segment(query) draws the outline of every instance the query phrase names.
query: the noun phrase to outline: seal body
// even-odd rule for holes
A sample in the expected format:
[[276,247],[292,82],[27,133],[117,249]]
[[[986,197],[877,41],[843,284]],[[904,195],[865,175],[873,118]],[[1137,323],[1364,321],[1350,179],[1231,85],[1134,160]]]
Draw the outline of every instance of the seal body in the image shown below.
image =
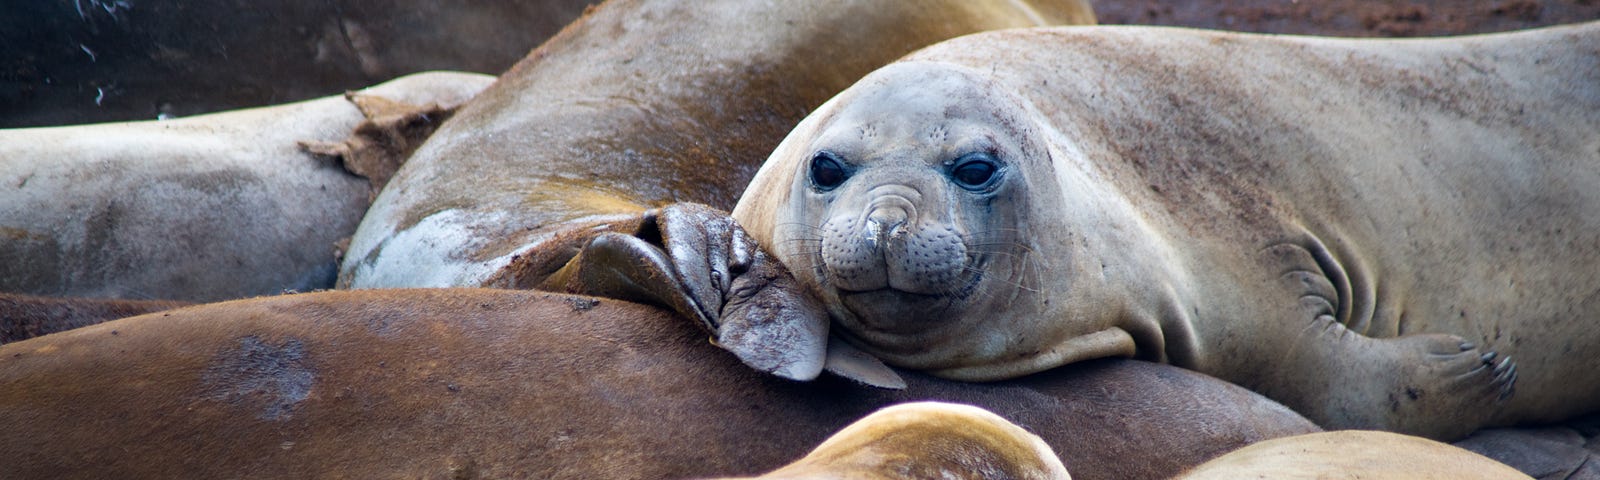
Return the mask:
[[1600,478],[1600,441],[1595,440],[1600,434],[1600,415],[1588,415],[1560,425],[1547,425],[1531,427],[1497,428],[1481,430],[1462,440],[1454,442],[1455,446],[1477,453],[1538,478]]
[[1161,28],[1030,29],[974,35],[925,49],[866,77],[803,121],[757,175],[733,215],[827,302],[839,330],[888,363],[971,381],[1009,378],[1092,357],[1125,356],[1175,363],[1252,387],[1331,427],[1383,428],[1453,439],[1484,425],[1557,420],[1595,409],[1600,395],[1600,332],[1589,325],[1600,309],[1600,136],[1599,23],[1506,34],[1426,40],[1354,40],[1237,34]]
[[307,142],[344,142],[369,118],[356,103],[364,99],[403,104],[453,107],[466,101],[494,80],[481,74],[435,72],[404,77],[351,94],[353,99],[338,97],[174,120],[26,129],[0,130],[0,291],[42,295],[207,301],[331,287],[336,275],[336,243],[353,233],[371,198],[370,182],[346,171],[337,161],[307,152]]
[[[376,289],[273,296],[201,305],[114,321],[0,346],[0,449],[7,478],[309,478],[344,475],[371,478],[450,476],[472,478],[685,478],[759,474],[792,462],[849,423],[887,405],[929,399],[980,406],[1038,434],[1072,466],[1076,478],[1164,478],[1241,446],[1266,439],[1318,431],[1297,414],[1246,389],[1175,367],[1128,360],[1104,360],[995,385],[953,382],[907,371],[908,390],[894,391],[865,387],[834,377],[802,384],[753,370],[707,341],[703,330],[671,312],[614,300],[519,290],[463,289]],[[1125,451],[1163,451],[1141,462],[1126,462]]]
[[993,413],[978,407],[941,402],[916,402],[885,407],[851,424],[830,437],[803,458],[780,469],[755,478],[770,480],[827,478],[863,480],[916,478],[975,479],[1005,478],[1035,480],[1070,480],[1070,476],[1059,458],[1039,437]]
[[915,49],[957,35],[998,28],[1093,22],[1084,0],[1020,1],[988,0],[906,4],[847,0],[805,2],[673,1],[611,1],[600,6],[530,54],[473,103],[444,125],[402,168],[362,221],[340,270],[340,285],[349,287],[446,286],[534,287],[567,261],[591,236],[637,218],[646,209],[676,202],[696,202],[727,210],[763,160],[804,114],[867,73]]
[[1273,439],[1245,447],[1208,462],[1175,478],[1185,480],[1254,478],[1307,479],[1479,479],[1486,480],[1509,479],[1531,479],[1528,475],[1478,454],[1453,446],[1422,438],[1385,432],[1346,430]]

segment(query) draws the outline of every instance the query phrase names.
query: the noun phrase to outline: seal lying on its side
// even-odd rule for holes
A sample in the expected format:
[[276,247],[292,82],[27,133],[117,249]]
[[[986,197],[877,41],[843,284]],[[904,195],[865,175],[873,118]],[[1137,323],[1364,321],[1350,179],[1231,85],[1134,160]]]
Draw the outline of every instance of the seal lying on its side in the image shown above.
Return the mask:
[[[1310,422],[1259,395],[1201,374],[1147,362],[1110,359],[996,384],[954,382],[908,372],[909,390],[885,391],[830,377],[804,384],[753,371],[711,344],[696,326],[664,311],[620,301],[528,291],[479,289],[379,289],[273,296],[196,306],[101,324],[0,346],[0,469],[9,478],[318,478],[338,475],[359,478],[674,478],[757,474],[794,460],[851,421],[889,404],[935,399],[981,406],[1036,432],[1061,453],[1080,479],[1163,478],[1254,441],[1317,431]],[[1162,452],[1133,463],[1125,458],[1132,451]]]
[[336,274],[336,242],[352,234],[368,205],[374,185],[305,148],[309,144],[332,153],[331,143],[376,134],[376,152],[418,141],[452,110],[492,83],[494,77],[470,73],[432,72],[403,77],[339,97],[171,120],[60,127],[0,130],[0,291],[45,295],[206,301],[332,287]]
[[1014,30],[969,36],[931,47],[867,76],[811,115],[777,148],[732,214],[828,305],[838,331],[888,363],[967,381],[1009,378],[1095,357],[1139,357],[1188,367],[1251,387],[1332,428],[1379,428],[1452,439],[1486,425],[1561,420],[1600,405],[1600,267],[1600,52],[1600,22],[1507,34],[1423,40],[1357,40],[1249,35],[1162,28],[1078,28]]

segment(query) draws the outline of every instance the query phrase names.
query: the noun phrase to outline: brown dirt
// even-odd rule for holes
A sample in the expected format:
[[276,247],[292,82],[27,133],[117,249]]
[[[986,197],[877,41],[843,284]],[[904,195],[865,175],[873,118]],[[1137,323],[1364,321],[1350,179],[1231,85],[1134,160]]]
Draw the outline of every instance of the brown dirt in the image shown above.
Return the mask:
[[1505,31],[1600,19],[1600,0],[1207,0],[1103,0],[1092,3],[1102,24],[1142,24],[1179,26],[1252,32],[1365,37],[1435,36]]
[[54,0],[50,1],[0,1],[0,128],[155,119],[290,102],[342,93],[415,72],[441,69],[493,73],[503,71],[598,0],[481,0],[468,2],[331,0],[281,0],[267,3],[248,0]]

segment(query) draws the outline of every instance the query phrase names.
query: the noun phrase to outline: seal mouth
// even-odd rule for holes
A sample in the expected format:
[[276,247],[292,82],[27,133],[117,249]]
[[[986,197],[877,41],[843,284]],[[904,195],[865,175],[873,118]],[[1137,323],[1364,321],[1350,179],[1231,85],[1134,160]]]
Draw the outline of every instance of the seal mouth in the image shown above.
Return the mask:
[[892,288],[881,288],[865,291],[839,290],[839,302],[848,310],[853,313],[863,327],[879,332],[915,332],[925,330],[930,324],[939,322],[947,315],[954,301],[950,296],[909,292]]
[[876,299],[891,301],[935,301],[949,296],[945,295],[917,293],[898,289],[891,287],[885,287],[867,290],[852,290],[841,288],[837,289],[841,298],[870,297]]
[[[984,263],[981,258],[969,259],[962,268],[970,273],[966,277],[958,286],[947,286],[936,292],[919,292],[896,287],[891,280],[871,288],[857,289],[848,288],[835,282],[824,280],[824,284],[832,288],[841,298],[866,294],[895,295],[929,300],[946,299],[965,299],[975,292],[986,276],[983,267]],[[817,272],[819,276],[826,278],[827,272],[819,267]]]

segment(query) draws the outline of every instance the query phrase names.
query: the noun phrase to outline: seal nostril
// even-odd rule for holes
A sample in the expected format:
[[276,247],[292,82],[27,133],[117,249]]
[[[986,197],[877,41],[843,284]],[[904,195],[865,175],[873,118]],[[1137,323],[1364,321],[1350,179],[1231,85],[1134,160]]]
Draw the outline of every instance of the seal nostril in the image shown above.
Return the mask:
[[867,220],[870,224],[874,224],[885,229],[901,227],[907,220],[908,216],[906,211],[900,208],[890,207],[886,208],[875,208],[868,216]]
[[908,216],[907,212],[903,209],[895,207],[886,208],[874,208],[867,216],[863,230],[863,234],[866,244],[871,248],[876,248],[890,240],[904,238]]

